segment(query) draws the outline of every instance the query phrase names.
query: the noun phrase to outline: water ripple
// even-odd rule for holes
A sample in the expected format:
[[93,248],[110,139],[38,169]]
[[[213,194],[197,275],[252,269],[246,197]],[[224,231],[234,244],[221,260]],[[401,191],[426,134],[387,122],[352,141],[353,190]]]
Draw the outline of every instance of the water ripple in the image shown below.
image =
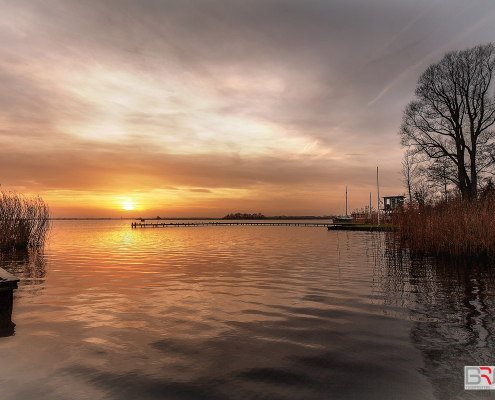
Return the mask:
[[[5,372],[0,389],[1,399],[64,398],[79,399],[211,399],[434,398],[430,379],[419,372],[424,365],[423,348],[425,344],[416,331],[428,324],[437,336],[455,338],[459,346],[473,340],[473,332],[458,325],[466,314],[458,314],[440,329],[436,324],[446,319],[445,313],[435,311],[434,302],[443,310],[442,296],[458,292],[443,289],[432,269],[388,263],[383,257],[384,236],[362,232],[337,232],[319,228],[289,227],[206,227],[190,229],[130,229],[128,221],[55,221],[53,238],[43,251],[3,255],[3,266],[22,278],[15,299],[13,319],[17,324],[15,337],[0,339],[3,352],[0,364]],[[482,326],[487,326],[483,306],[476,306],[475,299],[470,304],[477,310],[468,317],[479,322],[478,335],[483,335]]]

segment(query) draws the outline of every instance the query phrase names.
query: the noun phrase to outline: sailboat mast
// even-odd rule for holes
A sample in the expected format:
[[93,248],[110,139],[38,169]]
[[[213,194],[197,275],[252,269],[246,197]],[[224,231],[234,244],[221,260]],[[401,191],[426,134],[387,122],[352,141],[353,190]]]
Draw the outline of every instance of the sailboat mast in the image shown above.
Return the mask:
[[348,216],[347,205],[347,185],[346,188],[346,204],[345,213],[346,217]]
[[369,206],[369,217],[371,220],[372,210],[371,212],[372,202],[372,194],[370,191]]
[[378,165],[377,168],[377,202],[377,218],[378,226],[380,223],[380,212],[379,207],[380,203],[379,188],[379,176]]

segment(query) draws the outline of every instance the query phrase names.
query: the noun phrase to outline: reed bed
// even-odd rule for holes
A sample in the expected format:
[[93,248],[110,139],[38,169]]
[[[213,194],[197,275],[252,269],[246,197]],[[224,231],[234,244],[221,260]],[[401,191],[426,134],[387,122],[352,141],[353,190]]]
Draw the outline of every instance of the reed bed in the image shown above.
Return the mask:
[[50,213],[47,206],[40,197],[28,197],[12,192],[0,191],[0,249],[24,248],[41,246],[45,243],[50,227]]
[[492,197],[479,200],[465,201],[457,199],[429,204],[424,204],[413,202],[405,205],[395,212],[394,223],[397,227],[397,237],[400,245],[409,249],[412,253],[421,254],[443,255],[453,258],[475,259],[486,258],[495,259],[495,201]]

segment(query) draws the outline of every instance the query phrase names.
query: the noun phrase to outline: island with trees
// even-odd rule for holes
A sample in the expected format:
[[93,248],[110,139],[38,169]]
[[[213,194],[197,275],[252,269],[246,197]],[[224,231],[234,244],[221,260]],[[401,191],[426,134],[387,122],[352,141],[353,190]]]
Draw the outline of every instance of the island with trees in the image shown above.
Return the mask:
[[230,220],[253,219],[266,219],[265,215],[261,213],[256,213],[252,214],[246,213],[229,213],[221,219]]

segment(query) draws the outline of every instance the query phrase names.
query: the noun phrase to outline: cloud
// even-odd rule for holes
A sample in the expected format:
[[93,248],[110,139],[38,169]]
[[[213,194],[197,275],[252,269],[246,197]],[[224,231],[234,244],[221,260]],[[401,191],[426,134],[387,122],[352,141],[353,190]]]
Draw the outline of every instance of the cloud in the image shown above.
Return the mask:
[[310,206],[312,200],[305,190],[363,183],[363,173],[380,165],[391,174],[391,190],[402,190],[392,171],[400,169],[401,150],[396,135],[403,108],[412,97],[418,74],[447,51],[490,41],[495,6],[486,0],[467,5],[462,1],[384,0],[377,2],[360,0],[336,1],[248,1],[207,0],[184,2],[148,0],[56,1],[48,3],[4,1],[1,7],[3,18],[0,22],[0,167],[3,173],[2,183],[30,192],[47,192],[55,200],[64,190],[74,195],[113,196],[124,190],[147,192],[161,190],[208,201],[231,195],[261,198],[262,191],[284,193]]
[[212,191],[208,189],[195,188],[192,188],[188,190],[195,193],[212,193]]

